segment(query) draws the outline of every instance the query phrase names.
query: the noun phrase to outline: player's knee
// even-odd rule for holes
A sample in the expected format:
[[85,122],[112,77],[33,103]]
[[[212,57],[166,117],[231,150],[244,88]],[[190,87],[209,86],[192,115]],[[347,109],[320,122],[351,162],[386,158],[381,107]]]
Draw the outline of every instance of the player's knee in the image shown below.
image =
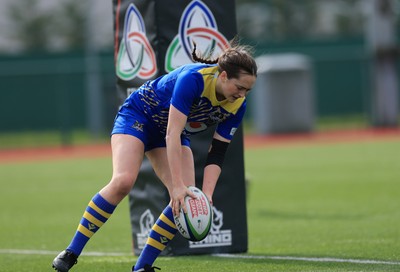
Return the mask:
[[114,175],[111,181],[111,183],[113,187],[114,192],[120,195],[125,196],[130,192],[134,184],[136,177],[136,176],[130,173],[120,173],[122,174]]

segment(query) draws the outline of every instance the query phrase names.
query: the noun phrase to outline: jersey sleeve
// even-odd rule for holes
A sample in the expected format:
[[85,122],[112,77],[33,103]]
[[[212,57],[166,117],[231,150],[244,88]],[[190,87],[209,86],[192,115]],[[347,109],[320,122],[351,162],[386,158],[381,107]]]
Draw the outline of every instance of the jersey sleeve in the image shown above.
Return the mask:
[[171,100],[171,104],[181,112],[187,116],[188,116],[192,105],[196,98],[200,96],[202,91],[204,87],[203,77],[198,72],[188,71],[183,71],[178,77],[175,84]]
[[223,137],[231,141],[237,129],[240,125],[244,116],[246,109],[246,100],[245,100],[235,115],[218,124],[217,129],[216,127],[216,132]]

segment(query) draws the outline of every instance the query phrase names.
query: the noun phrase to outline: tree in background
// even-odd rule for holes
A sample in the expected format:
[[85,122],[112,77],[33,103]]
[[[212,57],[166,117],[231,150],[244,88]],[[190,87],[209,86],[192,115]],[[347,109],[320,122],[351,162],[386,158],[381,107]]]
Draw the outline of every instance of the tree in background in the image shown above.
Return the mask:
[[50,23],[53,19],[53,15],[43,11],[39,7],[38,0],[22,0],[13,2],[6,7],[8,9],[7,13],[12,24],[13,28],[8,30],[11,39],[18,41],[22,50],[38,50],[48,48],[49,44],[49,36],[51,32],[51,25]]
[[[354,35],[362,35],[364,30],[364,8],[366,3],[372,0],[304,0],[300,1],[296,0],[237,0],[237,13],[238,29],[241,36],[252,39],[260,39],[261,36],[266,40],[278,40],[308,38],[325,38]],[[397,4],[397,10],[400,6],[400,0],[394,0]]]
[[47,50],[54,51],[58,51],[74,49],[79,49],[84,47],[85,34],[83,30],[85,22],[85,16],[84,1],[74,0],[67,0],[59,2],[52,8],[43,8],[39,0],[21,0],[14,1],[7,6],[9,19],[13,28],[8,28],[9,38],[15,41],[19,46],[18,50],[25,51],[42,51]]
[[[364,13],[363,9],[366,3],[373,0],[240,0],[236,0],[237,6],[237,20],[238,30],[241,37],[258,40],[272,40],[276,41],[290,39],[315,38],[328,38],[341,36],[362,35],[364,30]],[[72,0],[55,1],[49,0],[21,0],[15,1],[9,0],[9,4],[5,6],[9,26],[6,31],[9,39],[13,41],[11,51],[51,50],[56,51],[83,48],[85,41],[85,24],[88,1]],[[96,28],[97,34],[96,43],[104,47],[112,47],[112,38],[106,41],[112,31],[111,10],[108,21],[105,17],[108,13],[97,14]],[[104,0],[96,2],[97,8],[107,8],[108,1]],[[396,17],[400,11],[400,0],[394,0]],[[398,21],[397,25],[398,32],[400,32],[400,24]],[[103,32],[109,27],[110,32]]]
[[65,49],[76,48],[83,48],[85,43],[85,26],[86,20],[85,5],[85,1],[75,0],[70,0],[60,3],[61,5],[57,11],[56,11],[58,15],[55,21],[56,26],[60,37],[59,38],[63,40],[63,45]]

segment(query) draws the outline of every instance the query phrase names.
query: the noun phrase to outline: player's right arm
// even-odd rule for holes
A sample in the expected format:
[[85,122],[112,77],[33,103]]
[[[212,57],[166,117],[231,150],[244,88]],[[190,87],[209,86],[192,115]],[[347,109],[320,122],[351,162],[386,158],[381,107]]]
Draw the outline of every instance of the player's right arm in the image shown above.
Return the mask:
[[186,72],[182,72],[177,78],[172,95],[169,113],[166,135],[167,156],[172,180],[171,197],[173,214],[179,215],[180,205],[185,208],[184,199],[186,195],[195,196],[191,191],[187,189],[183,180],[182,165],[184,165],[182,158],[182,154],[181,135],[185,127],[190,109],[194,99],[202,88],[200,87],[198,81],[203,79],[198,74],[188,71]]
[[166,139],[168,163],[170,168],[172,182],[171,197],[173,213],[178,216],[180,205],[184,206],[184,198],[186,195],[195,196],[191,191],[187,189],[182,178],[182,154],[181,135],[185,127],[190,109],[195,98],[199,96],[199,92],[203,89],[202,77],[199,73],[190,71],[183,71],[177,78],[171,99],[167,128]]
[[184,199],[187,194],[188,196],[188,190],[184,184],[182,177],[182,164],[183,166],[182,157],[181,134],[183,130],[187,120],[187,116],[171,105],[170,107],[168,124],[167,127],[166,140],[166,144],[168,163],[170,170],[172,181],[171,198],[173,213],[178,216],[179,212],[180,206],[184,207]]

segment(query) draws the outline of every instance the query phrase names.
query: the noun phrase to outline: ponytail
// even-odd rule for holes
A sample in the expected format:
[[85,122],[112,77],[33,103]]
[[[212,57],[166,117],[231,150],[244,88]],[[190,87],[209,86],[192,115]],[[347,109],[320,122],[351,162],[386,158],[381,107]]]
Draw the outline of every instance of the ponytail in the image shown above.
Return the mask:
[[218,58],[213,60],[206,59],[201,57],[197,55],[196,51],[197,47],[197,45],[194,41],[193,43],[192,58],[194,62],[200,62],[206,64],[214,64],[218,63]]
[[257,65],[252,55],[253,51],[252,47],[244,45],[239,45],[237,41],[233,40],[233,46],[226,49],[220,54],[218,58],[212,60],[208,59],[198,56],[196,52],[197,46],[195,42],[193,42],[192,58],[194,62],[200,62],[206,64],[218,64],[219,72],[226,71],[228,78],[239,78],[241,74],[246,74],[251,75],[257,77]]

